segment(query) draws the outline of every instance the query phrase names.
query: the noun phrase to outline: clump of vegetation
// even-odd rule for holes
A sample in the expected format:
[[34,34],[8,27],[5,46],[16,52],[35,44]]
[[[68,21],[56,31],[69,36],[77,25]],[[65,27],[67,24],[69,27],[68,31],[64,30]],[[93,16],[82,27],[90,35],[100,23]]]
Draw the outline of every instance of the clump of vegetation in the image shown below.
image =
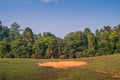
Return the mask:
[[120,25],[118,25],[112,28],[111,26],[104,26],[103,29],[97,30],[96,30],[94,34],[89,28],[87,28],[83,31],[81,31],[71,32],[64,37],[64,39],[62,39],[49,32],[45,32],[42,34],[40,33],[35,35],[29,27],[27,27],[24,29],[20,29],[21,26],[17,23],[16,22],[12,24],[11,25],[9,29],[8,27],[3,25],[1,21],[0,22],[0,58],[36,58],[41,59],[46,58],[50,59],[51,58],[74,58],[87,57],[96,56],[113,54],[120,53],[120,32],[119,34],[120,29]]

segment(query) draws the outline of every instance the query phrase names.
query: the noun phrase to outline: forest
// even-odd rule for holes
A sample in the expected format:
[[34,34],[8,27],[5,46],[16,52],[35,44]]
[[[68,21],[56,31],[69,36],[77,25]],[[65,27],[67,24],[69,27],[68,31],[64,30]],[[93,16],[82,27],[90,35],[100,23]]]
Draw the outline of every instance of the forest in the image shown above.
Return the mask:
[[19,28],[22,27],[16,22],[12,23],[9,29],[8,26],[4,26],[2,23],[2,21],[0,21],[0,58],[24,58],[43,59],[52,59],[50,58],[59,59],[57,58],[64,59],[77,58],[86,57],[99,56],[103,55],[118,54],[120,53],[120,24],[116,26],[103,26],[103,28],[99,30],[98,29],[93,33],[89,28],[85,28],[84,31],[77,31],[68,33],[63,39],[55,36],[55,35],[50,32],[44,32],[42,35],[41,33],[37,34],[33,33],[32,29],[29,27],[27,27],[24,29]]

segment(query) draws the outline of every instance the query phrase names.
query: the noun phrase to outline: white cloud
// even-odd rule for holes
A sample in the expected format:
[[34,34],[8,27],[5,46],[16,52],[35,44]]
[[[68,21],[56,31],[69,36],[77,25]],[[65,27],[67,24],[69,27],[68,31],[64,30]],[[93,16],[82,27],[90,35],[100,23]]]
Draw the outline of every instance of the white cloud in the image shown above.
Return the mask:
[[41,1],[46,3],[53,2],[58,2],[60,0],[41,0]]

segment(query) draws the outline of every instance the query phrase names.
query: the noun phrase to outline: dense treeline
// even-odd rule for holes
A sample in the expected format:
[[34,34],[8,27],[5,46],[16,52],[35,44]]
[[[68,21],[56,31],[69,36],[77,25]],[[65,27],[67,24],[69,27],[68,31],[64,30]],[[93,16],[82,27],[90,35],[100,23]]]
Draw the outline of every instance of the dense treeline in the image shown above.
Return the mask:
[[9,29],[8,27],[3,25],[1,21],[0,22],[0,57],[3,58],[42,58],[46,59],[53,58],[63,58],[61,59],[68,58],[76,58],[85,57],[96,56],[112,54],[120,53],[120,25],[118,25],[112,28],[111,26],[104,26],[103,29],[97,30],[93,34],[89,28],[87,28],[83,31],[80,31],[72,32],[68,34],[62,39],[49,32],[45,32],[42,34],[34,34],[30,28],[28,27],[27,27],[24,29],[20,29],[20,25],[16,22],[12,24],[11,25]]

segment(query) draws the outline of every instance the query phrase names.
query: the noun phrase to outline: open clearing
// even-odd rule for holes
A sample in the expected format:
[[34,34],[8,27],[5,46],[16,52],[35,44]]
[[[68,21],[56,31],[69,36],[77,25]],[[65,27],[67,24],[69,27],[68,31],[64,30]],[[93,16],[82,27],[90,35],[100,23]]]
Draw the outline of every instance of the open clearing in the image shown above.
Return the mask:
[[115,55],[102,56],[98,57],[83,58],[77,59],[64,59],[66,60],[58,59],[4,59],[6,58],[0,59],[0,80],[120,80],[120,56],[119,54],[115,54]]
[[58,68],[67,69],[68,68],[82,66],[87,64],[88,63],[81,61],[61,61],[57,62],[49,62],[43,63],[39,63],[39,66],[50,67],[54,68]]

